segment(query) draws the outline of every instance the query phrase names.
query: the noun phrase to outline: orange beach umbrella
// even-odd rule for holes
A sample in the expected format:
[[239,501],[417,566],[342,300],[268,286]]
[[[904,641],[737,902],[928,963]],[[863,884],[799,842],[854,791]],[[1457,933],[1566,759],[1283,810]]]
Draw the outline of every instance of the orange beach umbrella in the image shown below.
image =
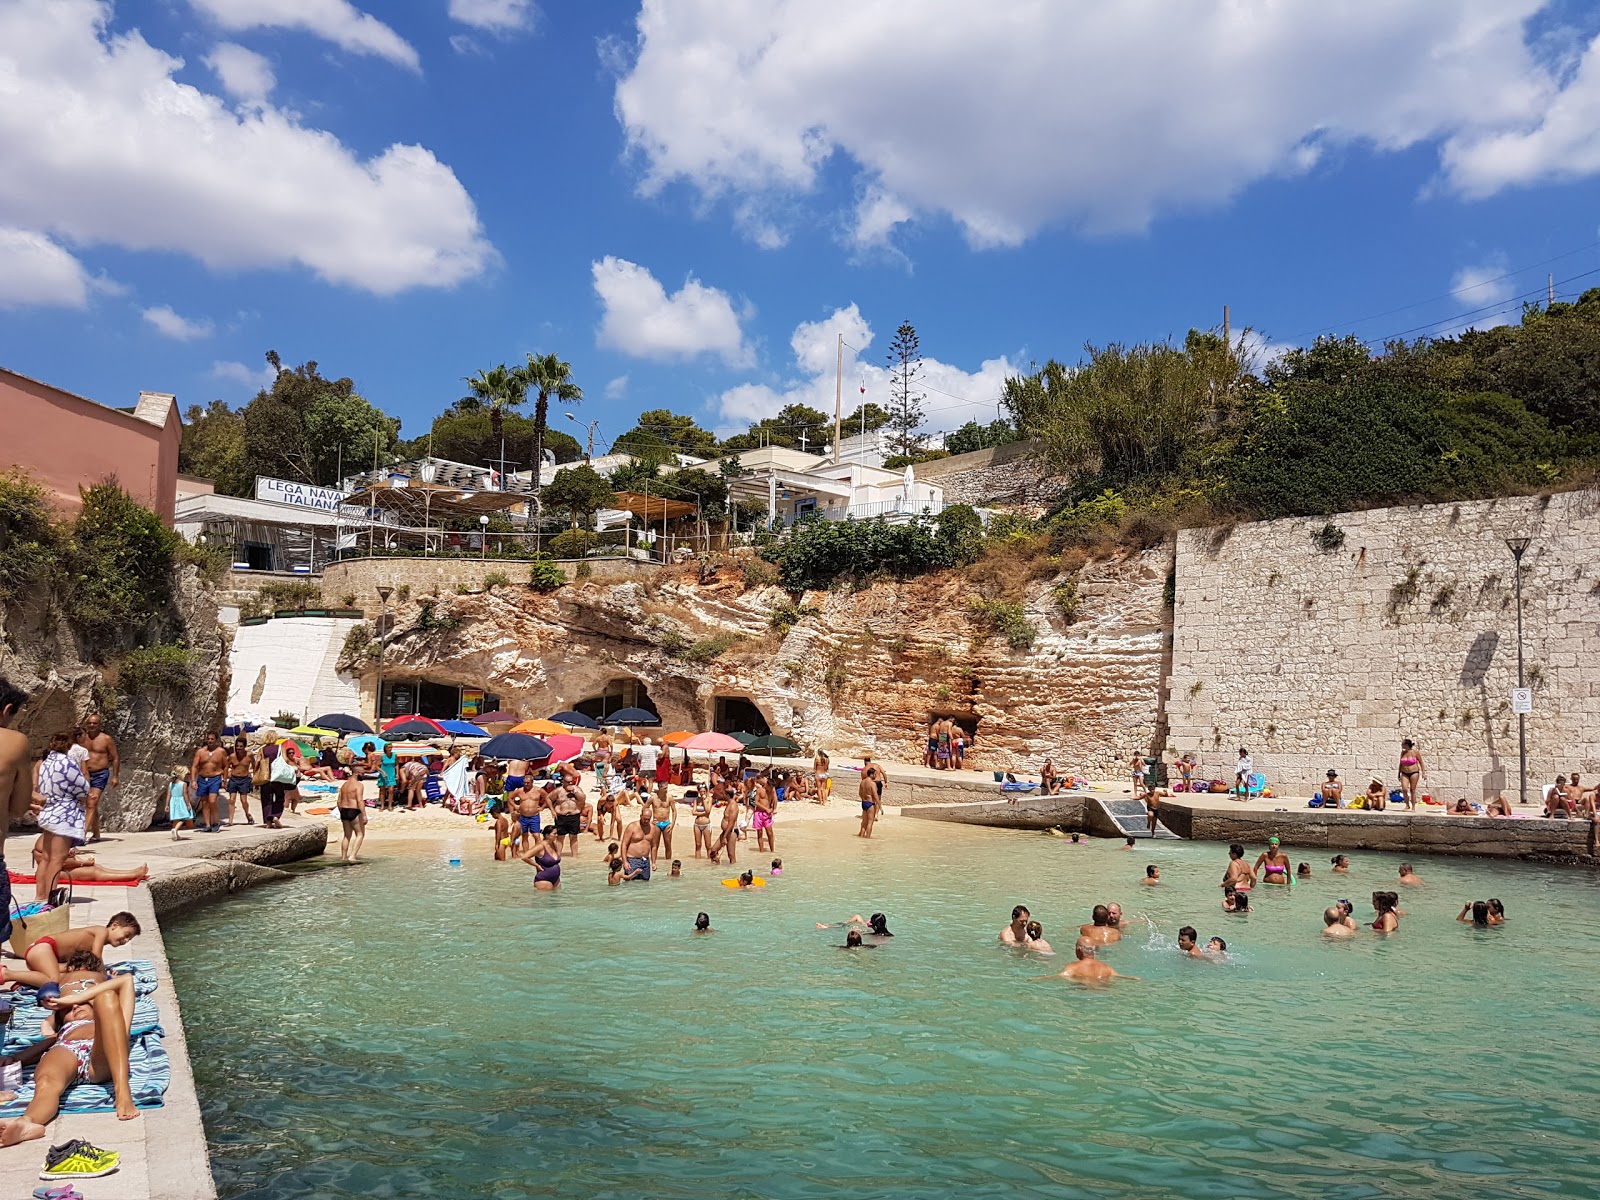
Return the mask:
[[569,728],[551,721],[543,719],[532,719],[523,721],[513,727],[509,732],[530,734],[542,737],[549,735],[562,735],[571,733]]

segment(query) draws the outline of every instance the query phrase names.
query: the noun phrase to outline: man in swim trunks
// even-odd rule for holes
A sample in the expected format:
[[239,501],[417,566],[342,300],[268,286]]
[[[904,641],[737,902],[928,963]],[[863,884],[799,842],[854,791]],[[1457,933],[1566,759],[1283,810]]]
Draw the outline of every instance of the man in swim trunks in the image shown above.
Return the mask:
[[1092,909],[1092,924],[1080,926],[1081,939],[1087,939],[1092,945],[1099,946],[1109,945],[1121,939],[1121,932],[1113,923],[1110,907],[1101,903]]
[[751,824],[756,834],[757,852],[775,853],[774,818],[777,808],[776,792],[771,777],[764,773],[752,795],[751,802],[752,815]]
[[217,807],[224,776],[228,768],[229,757],[226,749],[221,746],[218,733],[214,730],[207,733],[204,742],[195,752],[191,766],[194,794],[199,808],[197,829],[204,831],[215,831],[219,829]]
[[116,741],[104,730],[102,715],[92,711],[85,719],[83,724],[88,756],[82,767],[90,785],[85,807],[86,842],[100,841],[99,805],[105,791],[120,784],[120,758]]
[[714,790],[714,802],[720,798],[723,805],[723,815],[721,831],[717,841],[708,854],[713,863],[719,862],[718,854],[725,851],[730,864],[736,863],[736,849],[739,832],[738,823],[742,808],[740,795],[733,786],[725,783],[717,785],[718,790]]
[[350,863],[356,862],[364,841],[366,822],[364,802],[364,785],[360,778],[353,774],[342,781],[337,794],[336,803],[342,826],[341,849],[341,860]]
[[[578,854],[577,841],[582,829],[582,795],[574,788],[562,788],[550,795],[554,825],[554,833],[558,853],[575,858]],[[562,839],[566,839],[566,849],[562,852],[560,845]]]
[[650,816],[651,810],[644,806],[636,820],[625,827],[621,843],[621,850],[626,866],[624,880],[650,881],[651,866],[658,839],[658,831]]
[[233,745],[228,754],[228,765],[226,789],[228,800],[228,822],[230,826],[235,823],[235,806],[242,808],[248,824],[254,824],[249,808],[249,799],[252,789],[252,776],[256,766],[256,756],[249,748],[246,740],[242,735],[236,737]]
[[517,822],[517,828],[513,834],[512,854],[519,857],[524,853],[531,842],[540,838],[542,828],[541,813],[549,806],[546,790],[525,783],[520,789],[508,793],[508,801]]
[[505,792],[509,793],[523,787],[526,779],[528,763],[524,759],[511,759],[506,762]]
[[[677,807],[670,798],[666,784],[661,784],[646,806],[657,831],[657,852],[664,852],[669,861],[672,856],[672,835],[677,816]],[[664,753],[660,761],[665,761]]]
[[1097,949],[1094,943],[1085,937],[1080,937],[1075,944],[1075,961],[1067,965],[1057,977],[1091,983],[1119,976],[1117,972],[1107,964],[1099,961],[1096,956]]

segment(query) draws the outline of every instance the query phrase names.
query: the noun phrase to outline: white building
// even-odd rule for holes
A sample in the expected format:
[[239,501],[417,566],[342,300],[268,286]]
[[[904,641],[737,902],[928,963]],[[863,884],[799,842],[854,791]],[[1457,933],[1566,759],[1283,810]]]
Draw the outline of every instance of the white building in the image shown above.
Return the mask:
[[[748,473],[729,481],[730,494],[734,500],[767,502],[769,524],[786,526],[809,516],[833,520],[885,518],[895,522],[906,521],[917,515],[936,515],[944,509],[944,492],[940,485],[917,480],[913,469],[894,471],[853,461],[832,462],[831,456],[820,456],[781,447],[770,446],[733,455]],[[714,460],[704,468],[716,472],[720,465]]]

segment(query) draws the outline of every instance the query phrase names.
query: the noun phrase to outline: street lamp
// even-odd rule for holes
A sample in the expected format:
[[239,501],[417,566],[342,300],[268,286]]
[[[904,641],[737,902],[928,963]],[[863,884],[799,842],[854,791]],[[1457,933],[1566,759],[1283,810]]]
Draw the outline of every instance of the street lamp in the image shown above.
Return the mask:
[[487,514],[483,514],[478,518],[480,526],[480,555],[481,561],[486,559],[487,529],[489,518]]
[[[591,420],[588,424],[587,431],[586,462],[592,462],[593,452],[594,433],[599,420]],[[567,419],[581,425],[584,424],[570,412],[563,413]]]
[[[1517,637],[1517,686],[1519,690],[1526,688],[1524,670],[1523,613],[1521,579],[1521,562],[1532,541],[1528,536],[1506,538],[1505,543],[1513,556],[1515,564],[1515,586]],[[1527,767],[1526,712],[1518,712],[1520,773],[1519,788],[1519,804],[1527,805]]]
[[387,614],[387,605],[393,588],[388,585],[379,585],[376,590],[381,602],[380,616],[377,624],[379,648],[375,705],[375,713],[376,723],[381,727],[383,715],[381,711],[383,678],[383,662],[385,638],[385,622]]

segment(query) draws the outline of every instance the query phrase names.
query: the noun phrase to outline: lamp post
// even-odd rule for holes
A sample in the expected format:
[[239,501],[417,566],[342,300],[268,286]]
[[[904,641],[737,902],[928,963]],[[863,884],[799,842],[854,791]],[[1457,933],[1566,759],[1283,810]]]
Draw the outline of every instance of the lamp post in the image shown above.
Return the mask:
[[[594,433],[598,423],[598,420],[591,420],[588,424],[587,433],[586,462],[592,462],[593,452]],[[563,413],[569,421],[582,425],[582,423],[570,412]]]
[[379,585],[376,589],[380,599],[381,606],[378,624],[378,642],[379,648],[375,705],[375,722],[381,729],[382,715],[381,709],[383,678],[383,664],[385,640],[385,623],[388,601],[393,588],[388,585]]
[[[1521,561],[1531,542],[1529,537],[1506,537],[1505,542],[1513,556],[1515,564],[1515,589],[1517,636],[1517,686],[1519,690],[1525,688],[1522,591],[1521,586]],[[1519,734],[1519,805],[1527,805],[1527,768],[1526,713],[1518,712]]]
[[478,517],[480,528],[480,555],[481,561],[486,561],[487,528],[489,521],[487,514],[483,514]]

